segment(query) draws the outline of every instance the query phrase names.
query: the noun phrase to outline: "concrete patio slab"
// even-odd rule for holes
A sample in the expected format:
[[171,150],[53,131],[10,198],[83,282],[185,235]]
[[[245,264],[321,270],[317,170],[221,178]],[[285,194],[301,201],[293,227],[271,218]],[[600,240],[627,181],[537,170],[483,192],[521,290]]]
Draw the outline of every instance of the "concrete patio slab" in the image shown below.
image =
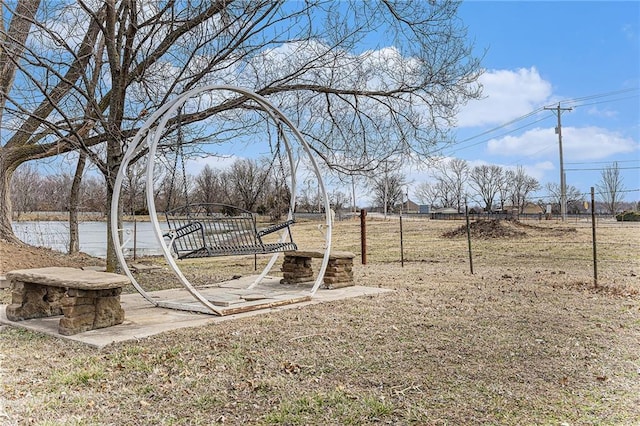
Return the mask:
[[[244,290],[234,291],[243,288],[243,280],[251,283],[252,277],[243,277],[242,281],[225,284],[210,289],[211,299],[231,301],[244,291],[245,303],[256,303],[256,309],[222,316],[156,307],[151,304],[138,294],[123,294],[120,301],[125,312],[125,319],[122,324],[106,328],[92,330],[68,336],[58,334],[58,326],[61,316],[31,319],[17,322],[9,321],[6,316],[6,305],[0,305],[0,324],[27,329],[64,339],[80,342],[96,348],[101,348],[115,343],[141,339],[167,331],[188,327],[195,327],[288,309],[299,308],[310,305],[358,297],[380,295],[393,291],[388,289],[358,286],[346,287],[338,289],[320,289],[309,301],[287,304],[279,304],[273,307],[261,308],[268,305],[264,300],[281,300],[289,297],[294,301],[304,292],[298,287],[284,294],[280,286],[274,284],[278,290],[268,289],[269,285],[279,280],[268,282],[266,287],[255,288],[249,291]],[[175,289],[150,293],[155,300],[179,300],[187,302],[194,300],[185,290]],[[256,297],[261,300],[253,301]]]

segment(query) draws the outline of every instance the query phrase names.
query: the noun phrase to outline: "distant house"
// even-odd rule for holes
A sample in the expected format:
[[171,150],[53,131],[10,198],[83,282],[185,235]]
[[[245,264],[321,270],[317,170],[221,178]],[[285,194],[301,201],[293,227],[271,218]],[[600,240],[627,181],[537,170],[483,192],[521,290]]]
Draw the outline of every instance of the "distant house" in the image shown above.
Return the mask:
[[431,212],[431,219],[450,219],[455,218],[460,215],[460,214],[456,208],[448,207],[447,208],[443,208],[434,210]]
[[433,213],[444,214],[459,214],[459,211],[455,208],[451,207],[447,207],[445,208],[437,209],[433,211]]
[[420,211],[420,206],[414,202],[410,200],[408,200],[402,204],[402,211],[409,214],[414,213],[419,213]]
[[505,205],[503,212],[511,212],[515,215],[519,214],[534,215],[543,214],[544,210],[539,205],[535,203],[530,202],[525,204],[525,205],[521,212],[518,206]]
[[525,214],[542,214],[545,212],[544,211],[540,205],[533,203],[526,203],[523,209],[522,213]]

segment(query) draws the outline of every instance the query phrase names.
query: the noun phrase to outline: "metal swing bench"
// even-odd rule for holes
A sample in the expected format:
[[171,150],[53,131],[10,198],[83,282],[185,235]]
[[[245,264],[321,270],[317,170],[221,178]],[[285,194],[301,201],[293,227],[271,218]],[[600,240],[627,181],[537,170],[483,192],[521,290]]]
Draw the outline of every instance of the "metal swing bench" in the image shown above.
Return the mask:
[[[293,123],[275,106],[262,96],[243,88],[215,85],[190,89],[171,100],[152,113],[130,142],[122,159],[114,186],[111,208],[111,234],[120,266],[140,295],[153,306],[221,316],[309,301],[320,287],[329,262],[332,224],[327,214],[324,236],[324,254],[312,288],[300,288],[284,283],[278,278],[269,275],[283,252],[298,250],[291,233],[296,195],[296,171],[300,158],[296,158],[296,153],[305,159],[316,177],[326,212],[331,208],[322,177],[322,173],[313,154],[313,150]],[[255,214],[237,207],[212,203],[188,204],[164,213],[168,228],[160,223],[162,215],[157,214],[154,185],[157,180],[154,175],[155,158],[160,141],[171,129],[171,120],[177,121],[178,133],[182,118],[180,110],[190,101],[208,93],[221,93],[224,98],[240,101],[238,108],[249,105],[248,111],[256,112],[275,123],[289,166],[291,195],[287,220],[258,230]],[[127,171],[133,160],[146,151],[147,158],[146,171],[146,195],[153,231],[167,264],[183,288],[149,291],[136,278],[127,264],[117,224],[121,209],[120,198]],[[223,284],[208,284],[195,287],[181,269],[176,259],[261,254],[271,255],[258,276],[247,276],[245,280],[232,280]],[[296,152],[292,142],[298,142]]]
[[[162,236],[170,240],[169,244],[178,259],[241,255],[270,254],[281,252],[298,250],[293,240],[290,226],[296,222],[292,219],[260,229],[257,228],[256,217],[252,212],[233,206],[215,203],[198,203],[183,206],[164,212],[169,230]],[[286,229],[287,233],[276,242],[265,242],[262,238],[268,235]]]

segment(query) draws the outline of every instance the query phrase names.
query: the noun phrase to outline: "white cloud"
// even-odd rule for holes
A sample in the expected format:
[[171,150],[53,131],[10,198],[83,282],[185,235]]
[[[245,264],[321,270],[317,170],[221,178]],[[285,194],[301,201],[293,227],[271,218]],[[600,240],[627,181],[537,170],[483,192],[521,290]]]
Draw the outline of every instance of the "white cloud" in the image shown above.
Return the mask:
[[530,68],[521,68],[517,70],[490,70],[481,76],[480,81],[483,86],[483,99],[476,101],[472,101],[462,108],[458,116],[458,127],[469,127],[501,124],[526,114],[543,104],[548,102],[552,93],[552,84],[543,79],[535,67]]
[[[562,127],[563,141],[563,156],[565,161],[591,161],[605,159],[614,155],[631,153],[639,150],[640,146],[637,142],[616,132],[602,128],[589,126],[580,128],[568,127]],[[512,156],[532,158],[550,158],[554,159],[558,157],[558,138],[553,128],[536,128],[517,136],[508,136],[498,139],[493,139],[488,142],[488,152],[493,155]]]
[[534,128],[518,136],[509,135],[496,139],[491,139],[487,145],[488,153],[492,155],[511,156],[515,156],[532,158],[548,156],[551,147],[556,147],[558,140],[553,128]]
[[568,158],[580,160],[594,160],[605,159],[613,155],[631,153],[640,149],[640,144],[629,137],[625,137],[618,132],[607,129],[596,127],[586,127],[580,128],[568,127],[563,129],[563,148],[566,150]]
[[[526,165],[522,165],[527,175],[534,178],[540,182],[548,178],[550,174],[549,172],[557,169],[551,161],[543,161],[541,162]],[[513,170],[516,169],[516,166],[509,166],[508,168]]]

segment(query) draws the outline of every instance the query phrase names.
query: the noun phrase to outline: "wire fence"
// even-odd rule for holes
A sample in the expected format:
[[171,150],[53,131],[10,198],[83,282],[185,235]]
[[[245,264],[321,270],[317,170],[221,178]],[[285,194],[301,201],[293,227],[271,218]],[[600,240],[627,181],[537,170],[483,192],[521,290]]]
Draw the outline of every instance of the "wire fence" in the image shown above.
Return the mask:
[[[607,285],[621,282],[630,283],[640,293],[640,222],[621,222],[609,217],[596,217],[594,242],[591,218],[585,215],[570,217],[564,222],[559,219],[545,220],[538,217],[521,217],[517,220],[479,218],[470,220],[468,239],[465,219],[436,220],[420,215],[398,216],[368,214],[366,220],[366,264],[404,264],[415,265],[426,264],[445,265],[469,272],[491,276],[509,275],[522,270],[529,274],[561,276],[567,280],[595,285]],[[358,255],[357,263],[363,259],[360,217],[354,216],[336,221],[334,228],[333,249],[352,251]],[[34,222],[17,235],[31,244],[56,248],[50,238],[66,240],[65,229],[54,229],[53,222]],[[324,233],[322,215],[302,219],[295,227],[296,241],[300,247],[321,247]],[[81,250],[91,251],[82,239],[90,236],[102,250],[107,245],[96,235],[106,238],[103,223],[91,223],[97,230],[90,232],[86,230],[81,233]],[[138,235],[138,247],[156,241],[149,232]],[[146,255],[141,249],[139,255]]]
[[[366,263],[370,264],[395,262],[404,263],[440,263],[465,269],[471,273],[494,274],[525,269],[534,273],[565,275],[576,281],[605,285],[622,281],[634,283],[636,288],[640,292],[640,222],[619,222],[609,218],[596,218],[594,243],[591,218],[567,221],[530,219],[508,220],[470,220],[468,234],[465,220],[437,220],[413,216],[401,218],[397,217],[371,217],[366,219]],[[358,235],[352,235],[349,242],[340,233],[357,232],[361,225],[353,219],[350,226],[337,225],[338,237],[336,245],[362,255]]]

